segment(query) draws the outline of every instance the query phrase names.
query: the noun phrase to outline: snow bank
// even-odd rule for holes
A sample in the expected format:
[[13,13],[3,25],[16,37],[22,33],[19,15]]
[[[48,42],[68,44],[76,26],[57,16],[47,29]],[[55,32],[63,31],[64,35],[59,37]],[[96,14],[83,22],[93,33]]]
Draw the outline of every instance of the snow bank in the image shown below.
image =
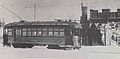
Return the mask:
[[1,52],[0,53],[1,54],[0,57],[1,58],[34,58],[32,59],[39,58],[56,58],[54,59],[59,58],[68,58],[75,59],[73,58],[77,59],[75,58],[82,59],[120,59],[120,47],[108,46],[91,46],[93,47],[89,46],[84,46],[79,50],[61,50],[51,49],[47,49],[43,47],[38,47],[30,49],[26,48],[28,49],[24,49],[18,48],[19,49],[14,48],[10,48],[6,47],[0,49]]

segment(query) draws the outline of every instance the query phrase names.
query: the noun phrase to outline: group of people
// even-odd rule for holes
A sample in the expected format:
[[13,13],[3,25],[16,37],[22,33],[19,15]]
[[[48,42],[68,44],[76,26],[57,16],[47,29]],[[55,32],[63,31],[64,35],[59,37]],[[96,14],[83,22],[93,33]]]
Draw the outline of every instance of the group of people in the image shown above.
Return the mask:
[[[100,45],[104,45],[102,41],[102,35],[99,28],[98,27],[100,26],[96,27],[95,23],[92,23],[91,27],[90,25],[90,29],[89,27],[87,31],[83,30],[85,34],[86,31],[86,35],[84,35],[82,41],[83,41],[82,44],[85,45],[89,46]],[[100,25],[100,24],[99,23],[99,25]]]

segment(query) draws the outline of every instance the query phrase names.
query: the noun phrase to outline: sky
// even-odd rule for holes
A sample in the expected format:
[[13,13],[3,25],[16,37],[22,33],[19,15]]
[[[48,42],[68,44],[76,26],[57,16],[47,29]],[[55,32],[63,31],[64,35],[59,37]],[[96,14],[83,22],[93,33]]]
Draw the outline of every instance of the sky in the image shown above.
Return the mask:
[[[81,15],[81,6],[82,0],[0,0],[0,5],[2,5],[16,14],[23,19],[29,21],[34,21],[34,4],[36,4],[36,21],[47,20],[52,21],[50,20],[59,19],[66,19],[79,20]],[[100,11],[103,9],[108,8],[112,10],[112,11],[116,11],[120,6],[120,0],[83,0],[84,6],[87,6],[88,8],[88,19],[89,17],[89,10],[92,9],[96,9]],[[20,21],[20,19],[13,14],[11,12],[0,6],[0,18],[1,20],[4,19],[6,23],[14,22],[16,21]]]

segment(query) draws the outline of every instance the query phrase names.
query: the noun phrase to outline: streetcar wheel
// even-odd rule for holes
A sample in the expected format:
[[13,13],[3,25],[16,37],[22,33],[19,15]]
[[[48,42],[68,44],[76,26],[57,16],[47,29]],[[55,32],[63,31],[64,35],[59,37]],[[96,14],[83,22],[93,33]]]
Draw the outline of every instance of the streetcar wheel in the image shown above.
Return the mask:
[[20,47],[19,44],[14,43],[12,44],[14,48],[19,48]]
[[75,50],[75,46],[73,49]]
[[46,48],[51,49],[58,49],[62,48],[58,45],[48,45],[48,47]]
[[32,48],[34,46],[31,44],[27,44],[23,43],[23,44],[18,43],[14,43],[12,44],[14,48]]
[[62,49],[67,50],[72,50],[72,47],[65,47]]
[[27,48],[32,48],[33,46],[34,45],[28,44]]

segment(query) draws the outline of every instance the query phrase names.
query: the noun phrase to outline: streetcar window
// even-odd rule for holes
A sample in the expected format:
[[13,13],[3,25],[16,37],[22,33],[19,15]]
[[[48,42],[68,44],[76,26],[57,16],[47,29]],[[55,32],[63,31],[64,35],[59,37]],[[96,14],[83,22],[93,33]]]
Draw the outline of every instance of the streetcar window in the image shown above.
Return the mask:
[[46,23],[45,25],[50,25],[50,23]]
[[41,29],[37,29],[37,36],[41,36]]
[[40,25],[44,25],[44,23],[40,23]]
[[55,23],[51,23],[51,25],[57,25]]
[[8,36],[12,36],[13,34],[12,33],[12,29],[8,29]]
[[58,32],[54,32],[54,36],[57,37],[59,36]]
[[59,29],[54,29],[54,36],[57,37],[59,36]]
[[53,36],[53,29],[49,29],[49,33],[48,31],[49,35],[49,36]]
[[39,31],[38,34],[38,36],[41,36],[41,31]]
[[61,23],[57,23],[57,25],[61,25]]
[[17,35],[21,36],[21,29],[16,29],[16,35]]
[[64,29],[60,29],[60,31],[64,31]]
[[42,36],[47,36],[47,29],[42,29]]
[[53,32],[49,32],[49,36],[53,36]]
[[7,29],[2,30],[5,32],[2,33],[7,34]]
[[68,23],[62,23],[62,25],[68,25]]
[[60,37],[64,37],[64,32],[60,32]]
[[36,29],[32,29],[32,36],[36,36]]
[[64,37],[64,29],[60,29],[60,37]]
[[30,36],[31,36],[31,29],[26,30],[28,31],[27,35]]
[[26,33],[26,29],[21,29],[23,30],[23,34],[21,35],[26,36],[27,32]]
[[54,31],[59,31],[59,29],[54,29]]

